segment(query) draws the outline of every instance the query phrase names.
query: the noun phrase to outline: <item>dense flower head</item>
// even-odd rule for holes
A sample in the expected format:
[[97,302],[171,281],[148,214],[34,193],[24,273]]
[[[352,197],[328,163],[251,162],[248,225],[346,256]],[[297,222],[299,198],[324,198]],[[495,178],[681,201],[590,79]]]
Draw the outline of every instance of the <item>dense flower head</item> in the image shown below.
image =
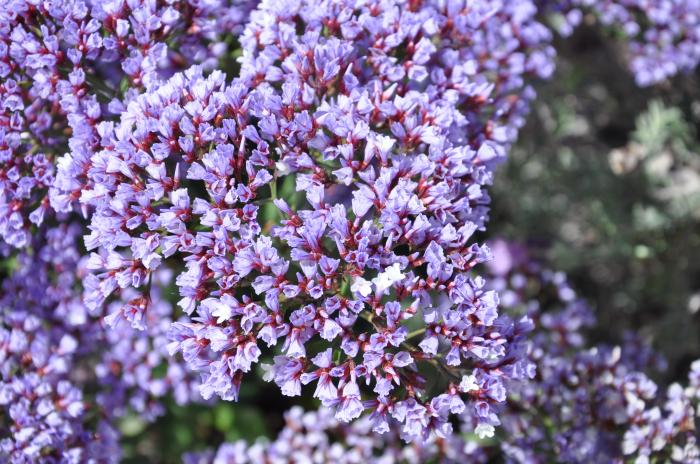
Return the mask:
[[[517,341],[531,325],[498,317],[496,294],[471,270],[490,256],[487,248],[471,242],[471,235],[485,224],[492,171],[518,129],[530,90],[523,81],[526,74],[548,75],[549,35],[526,2],[457,7],[454,2],[417,5],[401,2],[262,2],[242,35],[241,76],[228,83],[222,72],[204,74],[199,66],[177,75],[129,101],[117,122],[99,123],[100,147],[88,162],[80,203],[94,211],[85,245],[94,252],[88,265],[97,272],[86,280],[86,303],[97,308],[116,290],[145,287],[155,269],[179,259],[185,263],[176,280],[181,297],[179,305],[192,321],[173,324],[171,348],[203,375],[202,394],[236,400],[242,379],[270,346],[281,344],[267,372],[285,395],[297,396],[305,384],[316,384],[314,396],[336,411],[336,419],[349,422],[369,410],[377,432],[386,432],[390,415],[402,423],[405,438],[414,439],[434,431],[443,436],[451,432],[450,415],[471,408],[477,433],[488,436],[498,423],[497,410],[505,398],[504,379],[530,374]],[[424,375],[431,370],[449,374],[443,386],[428,386]],[[471,37],[482,36],[483,48],[475,47]]]
[[[567,26],[577,25],[583,11],[594,11],[605,24],[621,26],[630,39],[631,67],[642,86],[695,66],[700,58],[697,1],[369,0],[4,0],[0,8],[0,254],[7,258],[0,295],[0,461],[110,462],[119,458],[115,421],[132,411],[149,421],[163,413],[165,396],[183,404],[203,397],[237,401],[244,377],[258,372],[288,396],[300,396],[305,387],[323,406],[317,413],[288,412],[286,429],[271,443],[225,445],[215,454],[190,455],[193,460],[388,462],[481,462],[498,453],[515,462],[581,461],[665,458],[696,463],[699,453],[693,433],[700,378],[700,364],[694,363],[687,388],[674,384],[664,393],[643,371],[658,359],[642,341],[632,338],[621,347],[589,346],[584,335],[595,319],[561,273],[547,271],[515,246],[496,241],[492,247],[477,243],[474,235],[486,229],[494,168],[506,158],[535,96],[530,81],[551,76],[555,64],[551,30],[539,21],[543,13],[564,12]],[[165,290],[179,294],[176,307]]]
[[[214,68],[225,49],[221,36],[223,32],[234,33],[241,28],[253,3],[249,1],[228,0],[159,2],[148,0],[106,0],[87,2],[80,0],[63,0],[47,2],[31,0],[6,0],[0,6],[0,141],[0,239],[19,248],[28,245],[32,228],[41,224],[52,208],[62,212],[70,211],[84,179],[83,163],[94,147],[98,135],[95,128],[98,121],[110,118],[105,103],[114,100],[116,106],[131,93],[195,62]],[[72,152],[64,160],[57,161],[67,151]]]

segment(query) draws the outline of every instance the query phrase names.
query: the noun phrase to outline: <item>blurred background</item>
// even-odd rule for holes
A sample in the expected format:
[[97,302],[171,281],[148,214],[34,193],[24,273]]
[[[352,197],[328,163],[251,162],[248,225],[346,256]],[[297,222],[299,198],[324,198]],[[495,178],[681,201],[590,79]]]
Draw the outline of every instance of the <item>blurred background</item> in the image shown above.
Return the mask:
[[626,331],[634,331],[648,341],[667,358],[669,379],[682,378],[689,363],[699,355],[700,273],[698,223],[700,216],[700,147],[697,134],[700,111],[698,75],[682,75],[653,88],[639,89],[625,68],[622,45],[601,35],[596,29],[583,27],[572,37],[557,44],[559,55],[557,75],[550,81],[537,86],[539,97],[509,161],[500,169],[494,182],[490,235],[526,242],[554,269],[566,271],[577,291],[592,305],[600,322],[593,339],[618,343]]
[[[546,260],[549,268],[566,271],[576,291],[591,304],[600,322],[591,336],[592,341],[619,343],[627,332],[637,333],[667,359],[668,369],[654,378],[662,385],[685,377],[690,361],[700,357],[700,237],[697,232],[700,219],[700,142],[698,138],[700,117],[700,74],[678,76],[668,82],[645,90],[637,87],[625,64],[623,45],[593,27],[583,26],[570,38],[557,40],[558,71],[551,81],[535,84],[539,96],[508,162],[501,167],[494,183],[490,227],[480,240],[500,237],[528,244],[536,257]],[[277,389],[252,377],[243,385],[239,402],[181,407],[171,405],[167,414],[148,426],[136,417],[126,417],[121,425],[125,438],[125,462],[178,462],[183,451],[201,449],[242,438],[252,440],[260,436],[273,436],[282,426],[282,413],[293,405],[316,406],[309,400],[281,397]]]

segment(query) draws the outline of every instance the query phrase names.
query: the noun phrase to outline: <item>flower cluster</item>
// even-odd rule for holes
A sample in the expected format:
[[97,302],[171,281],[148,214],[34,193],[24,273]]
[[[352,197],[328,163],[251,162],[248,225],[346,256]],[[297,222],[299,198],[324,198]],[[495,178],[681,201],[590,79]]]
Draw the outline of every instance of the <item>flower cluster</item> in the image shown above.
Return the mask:
[[[118,300],[113,301],[107,308],[108,314],[100,328],[104,348],[94,369],[97,380],[102,386],[97,398],[102,407],[121,417],[128,409],[137,413],[146,420],[151,420],[165,413],[162,397],[171,396],[177,404],[182,405],[192,402],[202,402],[198,389],[199,378],[181,362],[168,356],[168,332],[173,321],[173,306],[164,298],[162,289],[167,288],[171,281],[172,273],[164,269],[154,274],[148,297],[137,296],[135,291],[125,291]],[[148,313],[140,312],[142,306],[148,306]]]
[[98,424],[94,429],[88,425],[90,412],[81,387],[73,382],[74,362],[88,345],[96,343],[85,309],[71,289],[75,276],[75,268],[80,258],[72,244],[80,228],[59,228],[46,233],[46,245],[37,247],[36,258],[24,253],[18,257],[17,270],[10,279],[3,282],[0,306],[0,417],[8,417],[0,429],[0,459],[15,462],[31,462],[42,458],[76,462],[88,456],[98,458],[113,453],[117,445],[110,423],[98,417]]
[[[649,456],[675,444],[673,455],[693,460],[695,443],[689,437],[697,386],[695,368],[689,388],[671,387],[665,415],[653,399],[656,389],[627,350],[600,347],[585,351],[582,330],[592,318],[559,274],[546,272],[501,250],[486,280],[479,265],[492,259],[492,251],[473,237],[487,225],[492,174],[517,136],[535,93],[528,82],[553,74],[552,31],[537,20],[540,13],[559,7],[576,24],[578,7],[593,8],[606,21],[621,24],[631,37],[632,67],[643,85],[696,64],[697,2],[611,2],[507,0],[286,0],[5,0],[0,7],[0,251],[12,257],[0,296],[0,458],[15,462],[113,460],[118,456],[114,421],[131,409],[149,420],[162,413],[165,394],[184,404],[198,395],[236,401],[243,378],[258,368],[287,396],[298,396],[307,384],[324,407],[318,414],[289,413],[287,429],[271,447],[239,445],[249,459],[289,459],[310,454],[328,459],[421,461],[430,456],[456,461],[479,460],[492,451],[451,434],[453,427],[485,439],[503,422],[507,437],[499,448],[512,461],[546,460],[547,453],[572,461],[625,454]],[[542,312],[527,291],[552,286],[563,311]],[[531,442],[553,434],[541,413],[557,424],[555,441],[538,449]],[[231,60],[240,51],[233,77],[216,68]],[[173,283],[180,300],[174,309],[163,290]],[[336,429],[348,436],[342,446],[326,438]],[[498,313],[499,293],[510,314]],[[82,234],[87,257],[75,241]],[[534,321],[539,329],[528,344]],[[234,448],[219,451],[223,461]]]
[[561,462],[622,462],[632,456],[639,463],[668,459],[674,462],[700,462],[700,449],[696,444],[695,412],[700,396],[698,381],[700,360],[692,364],[688,387],[672,384],[665,393],[644,373],[664,368],[664,362],[646,344],[634,337],[626,337],[622,346],[590,345],[586,340],[585,329],[593,327],[595,322],[592,312],[570,287],[563,273],[550,271],[529,258],[524,248],[499,241],[491,244],[496,259],[489,265],[493,275],[490,282],[498,288],[505,308],[513,316],[525,312],[534,320],[537,328],[530,339],[529,357],[536,366],[537,375],[533,381],[509,384],[509,407],[502,415],[504,434],[500,447],[503,454],[515,462],[546,462],[554,457]]
[[294,407],[285,414],[285,426],[272,442],[261,440],[251,445],[242,440],[234,443],[224,443],[216,452],[209,451],[188,453],[183,456],[183,464],[219,464],[232,463],[243,464],[264,462],[277,464],[282,463],[331,462],[342,464],[370,463],[374,464],[399,462],[413,464],[428,462],[459,462],[482,463],[487,462],[487,455],[475,442],[467,443],[453,435],[445,439],[432,437],[427,440],[408,444],[404,443],[394,429],[385,434],[380,435],[373,433],[370,421],[365,418],[349,424],[339,423],[327,409],[316,412],[305,412],[301,407]]
[[[33,239],[29,250],[18,254],[13,274],[3,281],[0,296],[0,415],[3,419],[0,429],[0,461],[33,462],[44,460],[60,462],[84,462],[89,459],[112,463],[119,455],[118,436],[113,422],[126,412],[127,407],[148,419],[160,414],[163,408],[159,400],[166,395],[173,395],[180,404],[199,398],[194,386],[194,379],[181,364],[167,360],[166,332],[171,322],[171,306],[159,298],[158,281],[154,282],[152,293],[155,321],[143,332],[135,331],[128,325],[119,325],[114,329],[107,329],[102,322],[102,314],[90,314],[81,300],[77,280],[85,273],[84,260],[75,246],[82,228],[75,224],[43,230],[41,235]],[[160,368],[166,368],[165,374],[154,374]]]
[[[470,408],[477,434],[490,435],[498,424],[497,409],[505,400],[504,379],[529,375],[519,340],[530,324],[497,317],[497,298],[471,270],[489,257],[488,249],[470,242],[473,232],[485,225],[488,200],[484,187],[490,183],[494,162],[502,158],[522,120],[529,92],[523,81],[527,75],[548,75],[551,69],[550,32],[534,19],[535,10],[529,2],[413,5],[402,1],[369,5],[348,1],[304,2],[261,2],[242,35],[241,76],[228,84],[220,71],[205,76],[197,66],[130,100],[117,123],[103,122],[97,126],[101,148],[89,160],[80,202],[93,213],[85,246],[94,251],[88,265],[96,273],[86,280],[86,303],[97,308],[116,290],[145,287],[156,269],[177,259],[186,265],[177,277],[181,309],[192,317],[191,322],[173,324],[171,348],[203,375],[202,394],[236,400],[242,379],[262,357],[262,346],[283,345],[268,373],[285,395],[300,395],[302,384],[316,384],[314,396],[336,411],[336,419],[350,421],[369,409],[377,432],[387,431],[390,415],[401,422],[407,440],[435,431],[444,436],[451,432],[450,415]],[[143,304],[121,309],[137,328],[149,307]],[[432,369],[449,374],[444,384],[427,389],[424,374]],[[273,214],[265,223],[261,206]],[[276,195],[290,185],[286,198]]]
[[[245,0],[173,1],[161,4],[150,0],[104,0],[89,2],[78,0],[39,1],[31,0],[6,0],[0,6],[0,161],[0,239],[20,248],[28,244],[32,225],[40,225],[52,207],[59,211],[69,211],[83,182],[82,164],[97,142],[96,124],[107,117],[103,102],[115,99],[110,108],[117,112],[121,101],[136,90],[194,62],[213,67],[225,50],[220,34],[239,31],[253,3]],[[71,152],[65,160],[57,160],[67,151]]]
[[700,62],[700,31],[698,27],[700,20],[700,2],[696,0],[558,0],[544,2],[556,15],[557,30],[567,35],[582,22],[585,14],[592,13],[604,27],[618,30],[626,39],[631,69],[639,86],[647,86],[664,80],[680,72],[691,72]]
[[[456,434],[443,439],[433,435],[426,440],[403,445],[396,434],[398,424],[392,424],[391,433],[379,435],[373,432],[371,420],[365,418],[348,425],[337,422],[327,410],[303,413],[299,407],[287,412],[285,427],[273,441],[224,443],[216,452],[192,453],[183,457],[185,462],[194,464],[236,462],[410,462],[489,462],[495,459],[521,463],[546,462],[624,462],[632,457],[636,463],[661,462],[698,463],[700,458],[695,421],[700,395],[700,360],[692,364],[687,386],[673,384],[664,393],[639,369],[663,368],[663,361],[643,342],[629,337],[621,347],[593,346],[586,343],[584,330],[594,324],[592,313],[570,287],[564,274],[548,270],[529,258],[523,247],[496,240],[492,245],[496,259],[489,264],[491,283],[501,291],[503,310],[513,315],[528,313],[539,323],[529,340],[528,356],[538,369],[535,379],[508,384],[508,406],[501,412],[502,430],[493,440],[476,440],[466,434]],[[470,414],[461,414],[459,432],[472,431]]]

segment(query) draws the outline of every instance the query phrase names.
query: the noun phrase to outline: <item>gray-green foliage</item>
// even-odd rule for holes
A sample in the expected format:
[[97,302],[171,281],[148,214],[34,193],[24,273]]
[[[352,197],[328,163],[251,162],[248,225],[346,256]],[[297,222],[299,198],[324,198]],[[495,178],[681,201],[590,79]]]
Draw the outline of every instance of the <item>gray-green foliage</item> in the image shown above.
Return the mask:
[[638,208],[636,218],[640,226],[649,228],[670,227],[677,221],[695,220],[700,219],[700,157],[693,129],[678,107],[669,107],[659,100],[653,100],[646,111],[636,119],[636,128],[632,135],[631,141],[623,150],[629,157],[638,157],[638,163],[650,182],[652,195],[661,202],[657,207]]
[[641,92],[622,78],[613,78],[614,66],[592,67],[589,63],[609,61],[605,50],[595,49],[586,53],[563,50],[556,79],[539,89],[539,100],[507,163],[502,167],[495,182],[490,234],[527,242],[546,255],[552,267],[568,272],[583,296],[593,303],[601,323],[594,336],[603,340],[618,339],[625,330],[633,330],[647,337],[671,361],[670,377],[684,375],[672,369],[700,352],[699,321],[694,312],[699,307],[700,239],[697,233],[700,217],[700,145],[694,128],[700,119],[690,109],[697,90],[671,87]]

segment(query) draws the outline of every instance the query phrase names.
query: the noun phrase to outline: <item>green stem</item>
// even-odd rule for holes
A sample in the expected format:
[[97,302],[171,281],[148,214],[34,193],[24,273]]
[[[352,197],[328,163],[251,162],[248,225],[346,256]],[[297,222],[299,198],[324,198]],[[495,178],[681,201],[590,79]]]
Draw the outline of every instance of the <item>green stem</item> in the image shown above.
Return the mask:
[[407,335],[406,340],[416,337],[425,333],[425,327],[418,329],[411,332]]
[[273,200],[277,199],[277,171],[275,170],[274,178],[273,179],[270,185],[271,193],[271,197]]

